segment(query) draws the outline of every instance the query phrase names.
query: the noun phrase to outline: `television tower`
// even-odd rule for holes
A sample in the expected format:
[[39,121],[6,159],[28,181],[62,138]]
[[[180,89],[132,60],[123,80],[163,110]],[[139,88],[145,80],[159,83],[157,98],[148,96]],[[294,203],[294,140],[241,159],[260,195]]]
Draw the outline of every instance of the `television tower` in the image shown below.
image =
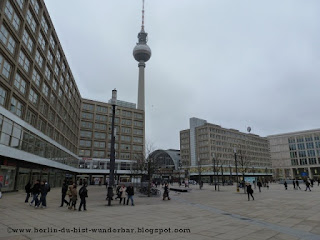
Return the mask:
[[147,43],[148,40],[147,37],[148,34],[144,31],[144,0],[143,0],[142,5],[142,23],[141,30],[138,34],[138,42],[134,48],[133,51],[133,55],[136,61],[138,61],[139,72],[138,89],[138,99],[137,108],[141,110],[145,110],[145,99],[144,74],[145,62],[146,62],[150,59],[151,55],[151,50]]

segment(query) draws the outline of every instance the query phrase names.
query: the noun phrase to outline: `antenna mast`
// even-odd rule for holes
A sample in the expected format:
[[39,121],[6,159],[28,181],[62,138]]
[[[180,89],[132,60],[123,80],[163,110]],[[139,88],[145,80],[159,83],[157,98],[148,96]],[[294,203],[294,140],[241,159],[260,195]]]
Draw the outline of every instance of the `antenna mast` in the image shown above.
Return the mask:
[[142,8],[142,24],[141,28],[144,32],[144,0],[142,0],[142,5],[143,3]]

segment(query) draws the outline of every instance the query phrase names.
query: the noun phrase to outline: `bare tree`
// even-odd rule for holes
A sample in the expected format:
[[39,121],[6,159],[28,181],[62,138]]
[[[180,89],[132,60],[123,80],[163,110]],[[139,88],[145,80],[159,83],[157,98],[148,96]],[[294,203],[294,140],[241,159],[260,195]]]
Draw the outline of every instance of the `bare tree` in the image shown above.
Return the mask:
[[[217,178],[219,175],[219,167],[220,161],[217,154],[215,153],[213,153],[212,162],[213,167],[214,179],[215,190],[217,190],[217,185],[218,185],[218,191],[219,191],[219,184],[218,184],[217,183]],[[219,183],[219,178],[218,177],[218,181]]]
[[153,175],[155,172],[157,166],[155,160],[151,155],[154,150],[153,144],[150,143],[146,143],[145,147],[145,151],[139,154],[135,154],[134,159],[137,161],[133,166],[132,172],[141,176],[142,180],[145,177],[148,182],[148,197],[150,197],[151,187],[151,183]]
[[[242,152],[240,149],[239,151],[240,159],[238,159],[238,165],[239,171],[240,171],[242,175],[243,181],[244,183],[245,173],[247,172],[251,165],[251,161],[245,156],[245,152]],[[244,193],[246,193],[246,189],[244,185],[243,187],[244,189]]]

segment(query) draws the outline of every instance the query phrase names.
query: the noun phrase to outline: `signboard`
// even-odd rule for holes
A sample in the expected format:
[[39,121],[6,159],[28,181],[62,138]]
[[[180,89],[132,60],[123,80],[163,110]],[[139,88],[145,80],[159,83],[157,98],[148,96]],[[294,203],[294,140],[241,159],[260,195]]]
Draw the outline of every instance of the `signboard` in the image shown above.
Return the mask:
[[301,176],[304,177],[308,176],[308,173],[306,172],[301,172]]
[[251,182],[249,183],[253,184],[253,181],[256,181],[256,178],[255,177],[246,177],[244,178],[245,182]]

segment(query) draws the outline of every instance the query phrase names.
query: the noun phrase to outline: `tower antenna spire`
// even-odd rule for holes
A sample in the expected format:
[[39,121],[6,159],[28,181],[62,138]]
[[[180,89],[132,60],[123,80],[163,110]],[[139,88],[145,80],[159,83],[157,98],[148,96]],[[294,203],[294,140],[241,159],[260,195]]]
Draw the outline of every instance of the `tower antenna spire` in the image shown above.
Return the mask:
[[141,30],[144,31],[144,0],[142,0],[142,23]]

